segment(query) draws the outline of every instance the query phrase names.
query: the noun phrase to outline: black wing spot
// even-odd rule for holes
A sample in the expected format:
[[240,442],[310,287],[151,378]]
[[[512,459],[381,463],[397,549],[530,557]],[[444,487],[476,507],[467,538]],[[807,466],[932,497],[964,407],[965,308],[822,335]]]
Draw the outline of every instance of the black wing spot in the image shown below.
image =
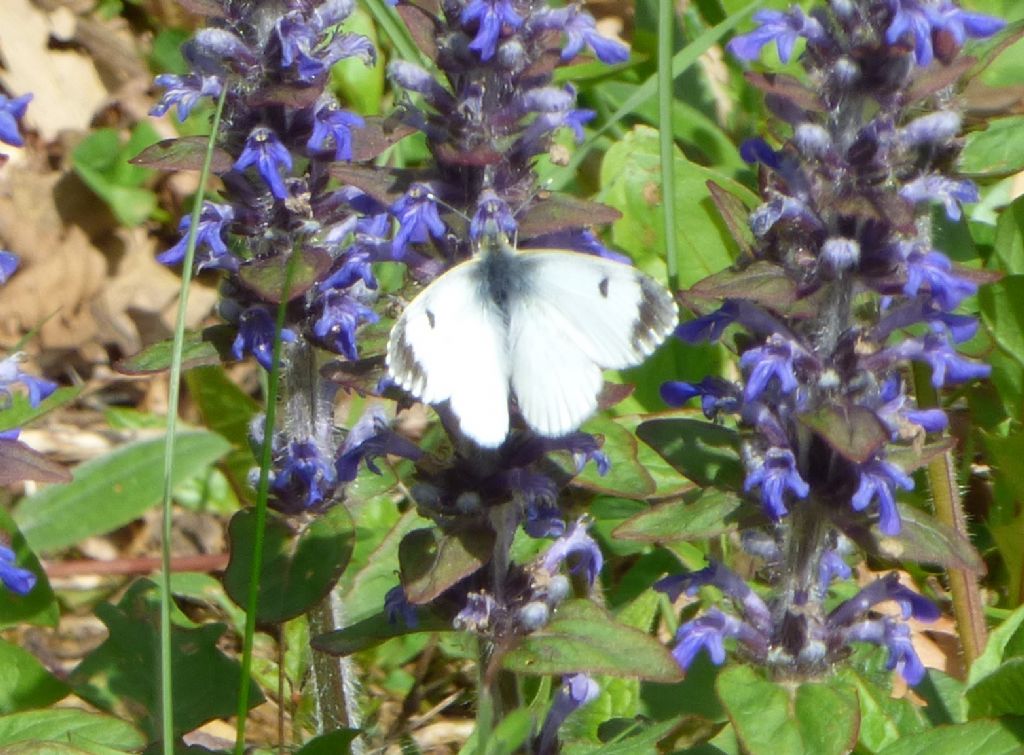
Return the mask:
[[599,286],[599,290],[603,298],[608,298],[609,290],[609,278],[606,276],[601,279]]
[[433,330],[435,327],[435,315],[431,310],[427,309],[426,314],[428,321],[429,325]]

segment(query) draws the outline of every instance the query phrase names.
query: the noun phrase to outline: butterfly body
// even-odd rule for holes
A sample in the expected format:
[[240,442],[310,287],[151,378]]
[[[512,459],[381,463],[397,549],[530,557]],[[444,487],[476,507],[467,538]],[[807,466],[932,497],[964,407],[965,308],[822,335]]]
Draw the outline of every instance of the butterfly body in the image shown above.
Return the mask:
[[573,431],[596,410],[603,369],[621,369],[641,363],[675,327],[677,316],[674,300],[662,286],[631,266],[596,256],[560,250],[517,251],[503,235],[487,234],[477,256],[451,269],[422,291],[408,306],[391,331],[387,356],[389,375],[400,386],[427,404],[448,401],[463,434],[485,448],[501,445],[509,430],[508,398],[514,395],[525,423],[542,436],[557,437]]

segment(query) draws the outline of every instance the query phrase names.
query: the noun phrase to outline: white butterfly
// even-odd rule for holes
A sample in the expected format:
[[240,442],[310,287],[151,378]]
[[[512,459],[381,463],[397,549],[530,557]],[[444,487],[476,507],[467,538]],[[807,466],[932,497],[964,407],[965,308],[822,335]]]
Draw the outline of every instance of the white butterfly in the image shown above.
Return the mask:
[[597,409],[603,369],[620,369],[638,365],[660,345],[678,322],[674,299],[664,287],[630,265],[587,254],[557,250],[518,251],[494,228],[485,233],[476,257],[454,267],[429,285],[408,306],[390,332],[387,356],[388,374],[400,387],[427,404],[448,401],[463,434],[484,448],[500,446],[508,433],[510,391],[527,425],[541,436],[559,437],[575,430]]

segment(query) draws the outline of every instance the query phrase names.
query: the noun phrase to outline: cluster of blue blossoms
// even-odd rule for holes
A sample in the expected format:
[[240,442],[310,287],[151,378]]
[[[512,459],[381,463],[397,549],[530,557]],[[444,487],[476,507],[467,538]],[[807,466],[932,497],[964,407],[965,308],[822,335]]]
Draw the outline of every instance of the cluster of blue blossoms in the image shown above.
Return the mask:
[[[0,409],[8,406],[12,399],[12,388],[18,385],[27,391],[30,404],[35,407],[56,389],[56,384],[23,371],[20,366],[23,357],[19,352],[0,360]],[[0,93],[0,142],[20,148],[24,143],[19,124],[32,98],[30,94],[11,99]],[[8,589],[20,595],[24,595],[31,591],[36,582],[36,576],[30,571],[15,565],[16,555],[10,547],[0,543],[0,580]],[[10,252],[0,250],[0,285],[5,284],[18,268],[19,258]],[[0,439],[15,440],[20,431],[16,428],[0,433]]]
[[[975,335],[976,320],[955,311],[978,284],[932,244],[930,214],[937,205],[951,222],[961,219],[961,204],[979,199],[974,183],[947,175],[958,152],[961,118],[947,81],[929,86],[929,74],[955,60],[967,38],[988,37],[1003,28],[1002,20],[963,11],[948,0],[830,0],[826,9],[757,12],[755,30],[732,40],[727,48],[740,60],[752,62],[769,43],[787,63],[801,39],[808,85],[792,81],[770,93],[768,106],[793,134],[778,150],[758,138],[743,145],[742,156],[761,167],[763,202],[749,218],[755,241],[751,258],[731,277],[754,273],[787,283],[769,295],[724,300],[718,308],[680,326],[676,335],[687,342],[718,341],[732,324],[749,334],[741,355],[742,385],[718,378],[665,384],[662,396],[676,406],[699,396],[706,417],[735,414],[746,431],[744,491],[758,496],[770,533],[743,537],[749,551],[762,559],[776,591],[767,602],[722,564],[663,580],[657,587],[673,598],[711,584],[729,598],[736,611],[710,610],[679,627],[675,657],[685,670],[703,648],[717,664],[724,660],[724,639],[732,637],[747,656],[783,670],[815,673],[840,656],[849,642],[869,642],[888,648],[888,664],[914,685],[925,673],[912,647],[905,619],[935,620],[937,608],[887,576],[830,610],[824,606],[831,581],[851,576],[841,551],[856,528],[875,527],[883,536],[898,537],[902,527],[895,493],[914,488],[914,479],[889,456],[893,448],[908,448],[945,429],[949,420],[940,408],[919,408],[906,392],[905,372],[910,361],[928,365],[935,389],[986,377],[990,368],[959,355],[957,346]],[[868,614],[875,604],[894,600],[901,608],[901,618]]]

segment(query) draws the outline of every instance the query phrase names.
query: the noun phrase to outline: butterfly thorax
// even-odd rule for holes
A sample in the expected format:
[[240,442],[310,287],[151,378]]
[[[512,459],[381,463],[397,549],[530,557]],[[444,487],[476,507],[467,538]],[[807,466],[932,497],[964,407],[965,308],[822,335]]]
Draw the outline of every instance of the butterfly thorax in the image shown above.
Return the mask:
[[485,301],[493,302],[506,321],[508,321],[511,302],[526,295],[530,290],[531,272],[534,262],[528,255],[519,254],[506,235],[499,232],[485,234],[482,238],[476,252],[479,262],[477,274],[481,297]]

